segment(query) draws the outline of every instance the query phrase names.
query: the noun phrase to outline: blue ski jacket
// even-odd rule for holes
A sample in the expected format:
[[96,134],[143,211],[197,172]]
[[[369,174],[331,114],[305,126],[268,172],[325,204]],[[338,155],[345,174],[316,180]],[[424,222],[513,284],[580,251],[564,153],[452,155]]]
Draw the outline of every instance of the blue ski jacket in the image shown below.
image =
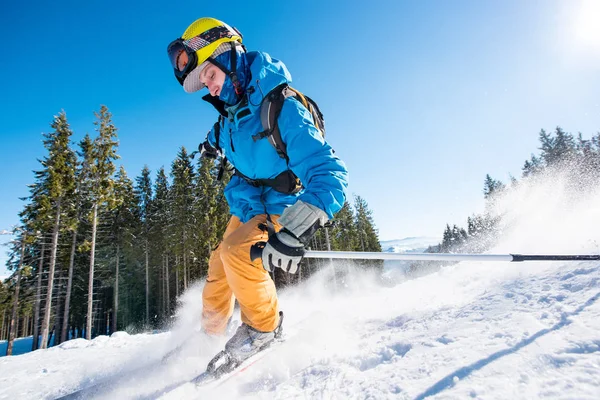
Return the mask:
[[[291,75],[283,63],[262,52],[237,52],[236,73],[247,93],[241,100],[237,97],[231,80],[227,77],[218,98],[227,104],[235,104],[226,107],[227,117],[222,119],[218,147],[214,127],[210,131],[207,139],[212,146],[220,149],[231,164],[246,177],[253,179],[271,179],[290,168],[301,181],[304,187],[298,194],[285,194],[266,186],[254,186],[235,174],[224,190],[232,215],[237,216],[244,223],[257,215],[266,213],[280,215],[286,207],[292,205],[299,199],[322,209],[331,218],[345,203],[348,180],[348,174],[345,164],[335,155],[333,150],[315,127],[311,113],[293,97],[285,99],[278,121],[282,139],[286,145],[289,162],[279,156],[267,138],[256,140],[252,137],[263,130],[260,117],[260,106],[265,95],[280,84],[291,83]],[[224,65],[230,67],[230,51],[215,58]]]

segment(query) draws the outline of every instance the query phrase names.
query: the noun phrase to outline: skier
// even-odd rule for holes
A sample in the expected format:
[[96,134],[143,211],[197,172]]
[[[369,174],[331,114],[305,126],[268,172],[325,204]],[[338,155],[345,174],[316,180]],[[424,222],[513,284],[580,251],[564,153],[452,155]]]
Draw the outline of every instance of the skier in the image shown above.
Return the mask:
[[[295,96],[284,99],[277,122],[286,149],[282,153],[273,146],[261,123],[261,105],[269,93],[291,82],[291,76],[284,63],[263,52],[247,52],[242,43],[242,36],[237,30],[214,18],[200,18],[191,24],[182,35],[168,46],[168,54],[177,79],[188,94],[207,87],[209,93],[203,97],[219,111],[219,120],[208,133],[206,140],[198,148],[202,156],[216,157],[221,154],[234,166],[235,172],[225,189],[225,195],[232,215],[220,244],[211,254],[207,279],[203,292],[202,330],[210,335],[223,335],[233,313],[235,298],[239,302],[242,324],[226,344],[224,353],[237,364],[269,345],[281,329],[281,320],[275,286],[269,274],[276,267],[290,273],[296,273],[308,242],[314,233],[342,207],[346,198],[347,169],[315,126],[313,115]],[[261,258],[251,260],[251,247],[265,241]]]

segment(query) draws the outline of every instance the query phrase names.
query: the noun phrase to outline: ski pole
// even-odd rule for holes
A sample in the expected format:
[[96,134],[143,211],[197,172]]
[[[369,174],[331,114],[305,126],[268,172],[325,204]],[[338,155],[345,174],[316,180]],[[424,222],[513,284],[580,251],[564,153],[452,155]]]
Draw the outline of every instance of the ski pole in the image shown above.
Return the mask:
[[461,254],[439,253],[398,253],[376,252],[315,251],[307,251],[303,257],[310,258],[352,259],[400,260],[425,261],[499,261],[512,262],[535,261],[587,261],[600,260],[600,255],[534,255],[512,254]]
[[[471,254],[437,253],[403,253],[381,252],[360,252],[338,251],[306,251],[304,258],[346,259],[377,260],[419,261],[495,261],[512,262],[535,261],[596,261],[600,260],[600,255],[534,255],[512,254]],[[261,258],[264,243],[257,243],[251,247],[251,259]]]

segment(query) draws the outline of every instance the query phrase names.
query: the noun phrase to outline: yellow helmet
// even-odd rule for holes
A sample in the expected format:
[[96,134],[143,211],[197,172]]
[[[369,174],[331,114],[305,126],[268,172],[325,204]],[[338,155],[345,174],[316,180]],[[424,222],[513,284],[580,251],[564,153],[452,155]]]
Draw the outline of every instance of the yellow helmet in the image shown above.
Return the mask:
[[[198,82],[192,85],[184,83],[192,71],[207,61],[211,61],[220,45],[228,42],[235,43],[242,43],[242,36],[238,30],[229,26],[223,22],[213,18],[205,17],[194,21],[185,31],[182,36],[169,44],[167,51],[177,79],[181,85],[185,87],[186,91],[193,91],[198,90],[205,86]],[[198,73],[193,74],[198,80],[199,70]]]

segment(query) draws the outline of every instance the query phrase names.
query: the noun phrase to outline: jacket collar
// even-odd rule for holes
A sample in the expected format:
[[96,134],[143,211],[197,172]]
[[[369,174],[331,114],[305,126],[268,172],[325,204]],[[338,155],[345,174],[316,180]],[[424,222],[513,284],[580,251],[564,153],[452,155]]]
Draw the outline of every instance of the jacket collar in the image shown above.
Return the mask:
[[[269,54],[260,52],[250,52],[245,54],[246,61],[249,65],[249,72],[245,93],[237,104],[229,106],[222,100],[209,94],[205,95],[202,99],[213,105],[220,114],[228,118],[231,122],[235,122],[237,127],[239,123],[255,113],[260,112],[260,107],[264,98],[272,90],[283,83],[290,83],[292,79],[287,67],[280,61],[271,57]],[[224,85],[224,90],[234,90],[227,85]]]

